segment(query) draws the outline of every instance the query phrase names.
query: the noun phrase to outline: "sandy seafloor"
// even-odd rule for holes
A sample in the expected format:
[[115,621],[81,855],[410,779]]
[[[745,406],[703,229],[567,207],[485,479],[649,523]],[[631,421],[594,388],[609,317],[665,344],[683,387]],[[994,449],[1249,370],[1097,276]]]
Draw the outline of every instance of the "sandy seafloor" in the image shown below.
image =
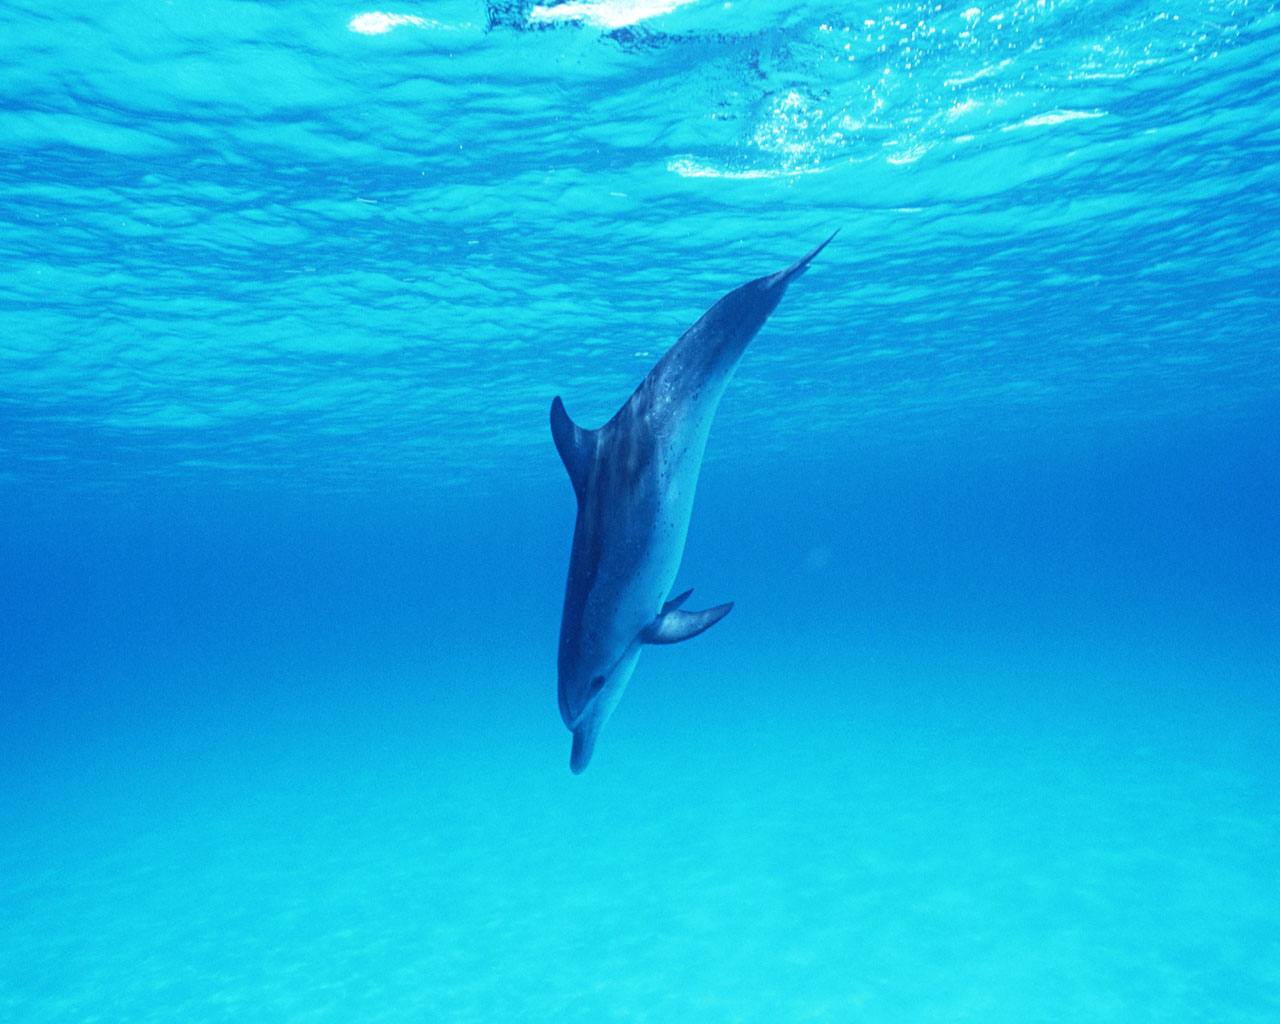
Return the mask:
[[[607,767],[574,780],[543,730],[515,725],[512,709],[491,707],[405,729],[402,706],[373,715],[333,707],[323,716],[280,707],[281,727],[175,736],[120,763],[105,751],[90,774],[6,791],[6,816],[18,834],[5,844],[5,1017],[15,1020],[397,1020],[990,1019],[1269,1020],[1276,1004],[1274,773],[1259,773],[1260,730],[1201,714],[1199,729],[1116,724],[1106,709],[1066,710],[1063,691],[1016,715],[989,696],[966,702],[974,720],[955,721],[953,700],[806,702],[764,725],[770,702],[757,697],[722,721],[686,727],[651,751],[619,724]],[[629,715],[633,727],[669,728],[668,717],[641,697]],[[718,669],[705,659],[681,685],[712,684]],[[823,682],[836,685],[842,673],[829,664]]]

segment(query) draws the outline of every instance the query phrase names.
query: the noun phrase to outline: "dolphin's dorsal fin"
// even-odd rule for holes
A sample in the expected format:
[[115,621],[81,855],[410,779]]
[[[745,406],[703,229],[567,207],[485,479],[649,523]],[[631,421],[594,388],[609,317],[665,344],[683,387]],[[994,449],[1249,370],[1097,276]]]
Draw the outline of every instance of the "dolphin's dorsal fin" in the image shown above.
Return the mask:
[[584,489],[595,449],[593,433],[578,426],[569,417],[560,396],[555,396],[550,413],[550,424],[554,442],[568,473],[576,493],[581,494]]
[[674,603],[683,601],[689,594],[685,594],[670,602],[664,609],[640,634],[641,642],[649,644],[669,644],[681,642],[698,635],[722,619],[733,607],[732,601],[700,612],[689,612],[667,607]]

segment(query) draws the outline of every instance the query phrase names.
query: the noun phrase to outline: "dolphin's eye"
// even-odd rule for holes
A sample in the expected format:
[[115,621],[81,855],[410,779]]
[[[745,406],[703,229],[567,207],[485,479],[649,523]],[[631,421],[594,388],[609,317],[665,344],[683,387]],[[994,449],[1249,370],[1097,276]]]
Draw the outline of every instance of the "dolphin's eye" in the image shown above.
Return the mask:
[[601,691],[605,681],[605,677],[601,675],[593,678],[590,682],[588,692],[588,697],[593,697]]

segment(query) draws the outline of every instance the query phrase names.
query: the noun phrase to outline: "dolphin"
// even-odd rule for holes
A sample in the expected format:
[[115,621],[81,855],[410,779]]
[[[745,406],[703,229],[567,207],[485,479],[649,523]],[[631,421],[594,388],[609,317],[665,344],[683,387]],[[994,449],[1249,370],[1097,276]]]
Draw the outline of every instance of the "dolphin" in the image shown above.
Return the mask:
[[683,554],[701,462],[716,407],[746,347],[778,305],[788,286],[832,239],[834,234],[785,270],[746,283],[723,297],[675,342],[606,425],[591,431],[573,423],[558,395],[550,409],[550,430],[577,497],[577,514],[564,601],[558,655],[558,694],[561,717],[573,734],[570,768],[576,775],[588,767],[599,733],[620,701],[645,644],[673,644],[697,636],[723,618],[733,607],[731,602],[693,613],[682,608],[691,591],[669,598]]

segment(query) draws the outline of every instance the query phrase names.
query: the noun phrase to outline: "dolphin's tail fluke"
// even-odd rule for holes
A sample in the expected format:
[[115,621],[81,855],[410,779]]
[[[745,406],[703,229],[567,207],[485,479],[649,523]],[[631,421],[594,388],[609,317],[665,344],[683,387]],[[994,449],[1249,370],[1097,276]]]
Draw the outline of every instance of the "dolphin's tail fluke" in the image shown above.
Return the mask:
[[657,365],[654,372],[661,373],[663,368],[674,361],[683,376],[701,384],[718,370],[720,386],[726,381],[746,347],[780,302],[790,282],[805,271],[810,263],[835,237],[834,233],[786,269],[754,279],[728,293],[683,334],[677,343]]
[[805,271],[810,263],[834,238],[840,229],[837,229],[825,240],[789,267],[773,276],[775,280],[770,284],[787,284]]

